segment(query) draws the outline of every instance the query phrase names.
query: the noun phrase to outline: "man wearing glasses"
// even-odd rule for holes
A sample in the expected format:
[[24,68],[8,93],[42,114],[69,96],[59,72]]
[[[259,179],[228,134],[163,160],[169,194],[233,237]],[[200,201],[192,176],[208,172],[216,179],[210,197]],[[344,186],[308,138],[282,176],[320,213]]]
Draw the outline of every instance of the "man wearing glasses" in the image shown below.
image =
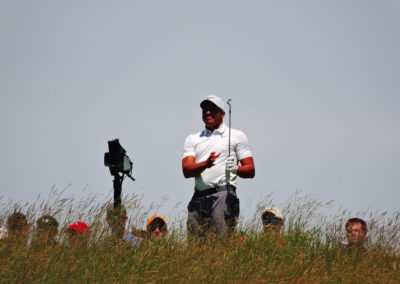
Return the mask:
[[148,219],[146,226],[148,234],[150,240],[154,241],[158,241],[160,240],[167,235],[168,232],[166,219],[164,216],[156,214]]
[[275,207],[271,207],[263,212],[261,217],[263,224],[263,233],[261,237],[266,243],[273,244],[277,244],[270,248],[273,249],[284,247],[286,245],[286,241],[281,235],[281,230],[284,224],[284,219],[282,214],[280,210]]
[[279,209],[275,207],[271,207],[263,212],[262,217],[263,227],[263,231],[266,233],[280,234],[280,232],[282,228],[284,223],[284,219],[282,214],[280,210]]

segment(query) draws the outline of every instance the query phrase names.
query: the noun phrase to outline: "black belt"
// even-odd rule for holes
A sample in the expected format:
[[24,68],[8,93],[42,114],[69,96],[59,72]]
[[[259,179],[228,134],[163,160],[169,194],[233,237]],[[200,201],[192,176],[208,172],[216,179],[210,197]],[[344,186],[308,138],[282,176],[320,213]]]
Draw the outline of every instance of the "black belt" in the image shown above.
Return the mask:
[[[203,190],[199,191],[197,190],[196,189],[193,197],[196,198],[198,198],[208,196],[214,194],[218,192],[226,191],[228,190],[228,186],[226,185],[222,185],[224,186],[220,186]],[[229,186],[231,191],[236,192],[236,187],[231,185]]]

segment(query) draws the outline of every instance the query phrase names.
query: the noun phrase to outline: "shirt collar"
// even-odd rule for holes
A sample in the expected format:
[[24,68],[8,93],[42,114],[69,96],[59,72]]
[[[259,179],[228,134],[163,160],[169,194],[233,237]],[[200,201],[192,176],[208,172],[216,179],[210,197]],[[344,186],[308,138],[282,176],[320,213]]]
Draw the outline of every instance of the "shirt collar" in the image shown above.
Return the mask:
[[220,127],[217,129],[213,131],[216,133],[218,133],[222,135],[222,134],[226,131],[227,127],[223,122]]
[[207,137],[211,136],[213,134],[218,134],[223,135],[227,128],[227,127],[223,122],[220,127],[217,129],[216,129],[212,132],[206,128],[201,132],[200,137],[206,136]]

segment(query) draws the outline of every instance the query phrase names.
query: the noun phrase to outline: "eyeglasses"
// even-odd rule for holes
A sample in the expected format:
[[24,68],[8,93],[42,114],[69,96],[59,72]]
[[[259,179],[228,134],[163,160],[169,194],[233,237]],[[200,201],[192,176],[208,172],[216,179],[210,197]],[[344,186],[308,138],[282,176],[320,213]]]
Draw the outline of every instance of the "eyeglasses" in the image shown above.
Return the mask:
[[149,226],[148,231],[151,232],[155,232],[157,228],[162,232],[166,232],[166,227],[163,225],[153,225],[153,224]]
[[264,225],[273,223],[271,224],[277,224],[279,221],[279,219],[277,218],[267,218],[263,219],[263,223]]

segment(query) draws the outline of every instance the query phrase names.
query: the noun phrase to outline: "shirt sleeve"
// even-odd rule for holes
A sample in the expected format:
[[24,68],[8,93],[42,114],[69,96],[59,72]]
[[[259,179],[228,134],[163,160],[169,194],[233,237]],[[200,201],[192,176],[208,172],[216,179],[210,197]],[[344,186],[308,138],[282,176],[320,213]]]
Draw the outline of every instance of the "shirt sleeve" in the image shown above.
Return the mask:
[[236,135],[236,140],[237,138],[236,145],[236,151],[237,159],[240,160],[241,160],[248,157],[252,157],[253,155],[251,151],[250,144],[248,138],[243,132],[239,131],[238,132]]
[[189,135],[186,139],[184,143],[183,156],[182,158],[184,158],[188,156],[195,156],[194,145],[193,140],[191,135]]

